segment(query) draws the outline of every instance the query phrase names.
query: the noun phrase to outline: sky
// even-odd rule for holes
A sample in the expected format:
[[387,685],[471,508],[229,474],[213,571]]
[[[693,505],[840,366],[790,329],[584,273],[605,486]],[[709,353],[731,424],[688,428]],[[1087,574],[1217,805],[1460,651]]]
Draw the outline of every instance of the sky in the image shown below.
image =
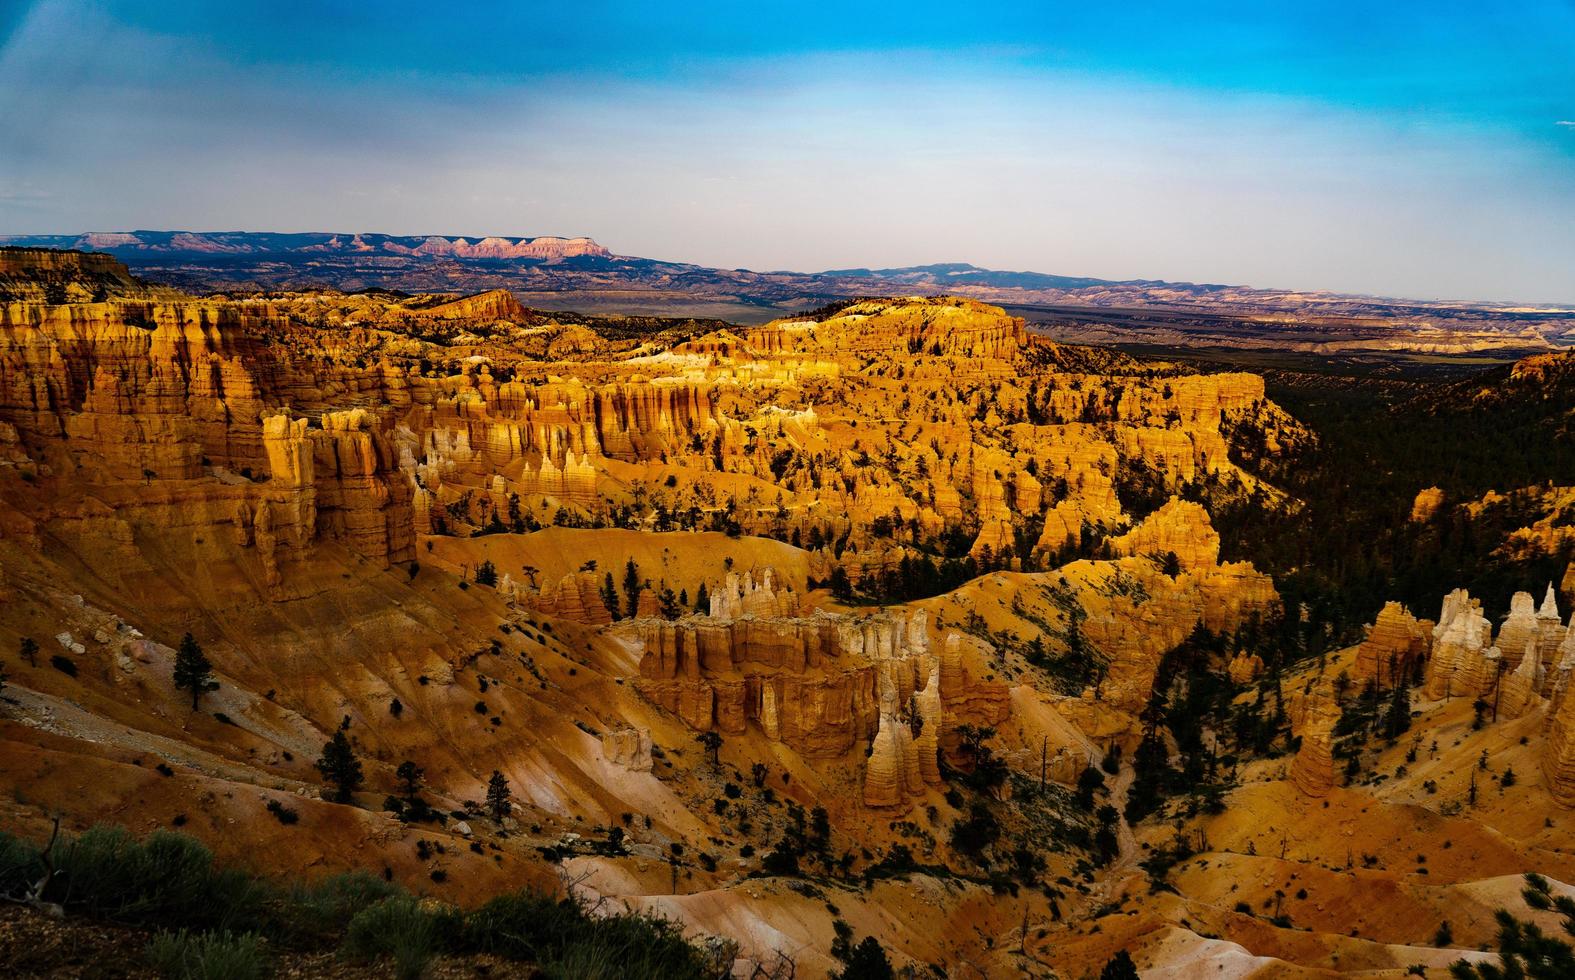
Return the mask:
[[1190,3],[1026,3],[490,3],[0,0],[0,235],[152,229],[592,236],[618,253],[733,268],[815,270],[964,261],[987,267],[1113,278],[1151,278],[1422,297],[1575,304],[1575,0]]

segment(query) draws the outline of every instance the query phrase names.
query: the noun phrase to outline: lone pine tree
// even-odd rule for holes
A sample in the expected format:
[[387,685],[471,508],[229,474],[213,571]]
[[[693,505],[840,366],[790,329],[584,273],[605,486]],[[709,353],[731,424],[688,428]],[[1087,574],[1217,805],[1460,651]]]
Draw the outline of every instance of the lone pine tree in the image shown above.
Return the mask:
[[177,651],[173,671],[173,678],[177,690],[190,690],[192,711],[197,709],[201,694],[219,687],[212,679],[212,665],[189,631],[184,636]]
[[353,792],[362,784],[364,778],[361,764],[355,754],[342,726],[324,747],[322,757],[316,762],[316,767],[325,779],[336,786],[334,802],[349,803]]
[[412,801],[416,799],[424,773],[423,769],[410,760],[406,760],[397,767],[395,775],[404,785],[406,798]]
[[494,821],[500,823],[509,814],[511,807],[511,791],[507,780],[501,772],[495,770],[489,780],[488,785],[485,804],[488,812]]

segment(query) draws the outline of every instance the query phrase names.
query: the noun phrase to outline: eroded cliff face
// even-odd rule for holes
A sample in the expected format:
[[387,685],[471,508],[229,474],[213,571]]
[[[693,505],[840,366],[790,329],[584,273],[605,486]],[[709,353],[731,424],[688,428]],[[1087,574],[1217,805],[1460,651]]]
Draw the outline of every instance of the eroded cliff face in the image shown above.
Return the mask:
[[752,725],[770,741],[783,743],[809,759],[842,759],[858,745],[870,745],[862,789],[867,806],[903,805],[939,781],[939,744],[958,715],[983,698],[998,703],[1004,716],[1005,686],[980,682],[964,668],[961,638],[953,632],[943,637],[939,654],[933,653],[927,612],[889,610],[865,617],[819,611],[809,616],[795,616],[793,600],[733,576],[720,595],[712,594],[711,613],[672,621],[646,620],[639,625],[642,652],[637,690],[699,730],[742,736]]

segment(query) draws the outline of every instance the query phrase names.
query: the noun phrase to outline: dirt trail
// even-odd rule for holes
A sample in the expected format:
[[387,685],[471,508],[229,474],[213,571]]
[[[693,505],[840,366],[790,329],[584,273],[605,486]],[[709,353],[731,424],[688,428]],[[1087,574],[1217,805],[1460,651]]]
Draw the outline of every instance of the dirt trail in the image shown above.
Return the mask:
[[1114,806],[1118,814],[1116,829],[1118,844],[1118,855],[1109,868],[1110,876],[1135,866],[1137,853],[1137,842],[1124,813],[1130,788],[1135,779],[1135,770],[1129,765],[1122,765],[1118,773],[1110,785],[1110,805]]

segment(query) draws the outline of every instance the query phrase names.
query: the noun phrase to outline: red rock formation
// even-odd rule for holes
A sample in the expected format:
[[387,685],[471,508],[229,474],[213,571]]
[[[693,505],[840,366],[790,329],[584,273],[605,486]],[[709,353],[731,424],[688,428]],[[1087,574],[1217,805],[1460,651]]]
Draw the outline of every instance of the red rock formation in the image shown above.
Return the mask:
[[1314,694],[1305,712],[1300,734],[1301,744],[1290,770],[1290,778],[1300,792],[1311,797],[1325,797],[1336,784],[1332,752],[1334,727],[1341,714],[1339,706],[1327,688],[1320,687]]
[[1417,663],[1426,658],[1431,645],[1433,624],[1425,620],[1418,620],[1396,601],[1385,604],[1360,646],[1352,670],[1352,679],[1359,681],[1375,681],[1386,688],[1392,687],[1398,680],[1407,676]]

